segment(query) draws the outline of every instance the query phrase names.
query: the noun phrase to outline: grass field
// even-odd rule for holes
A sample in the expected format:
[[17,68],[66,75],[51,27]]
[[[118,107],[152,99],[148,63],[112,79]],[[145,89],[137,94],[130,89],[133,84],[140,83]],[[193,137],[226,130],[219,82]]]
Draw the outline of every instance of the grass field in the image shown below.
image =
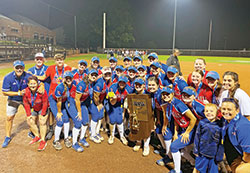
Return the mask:
[[[206,62],[221,63],[242,64],[250,64],[250,58],[231,57],[214,57],[202,56],[206,61]],[[85,55],[72,56],[72,57],[70,56],[66,58],[65,63],[69,62],[73,60],[78,60],[82,59],[89,60],[94,56],[98,56],[101,59],[107,59],[107,55],[105,54],[83,54]],[[194,62],[195,59],[201,56],[179,56],[180,63],[181,62]],[[0,76],[4,76],[5,75],[13,70],[13,68],[9,66],[5,66],[7,67],[2,67],[0,70]],[[165,62],[169,55],[159,55],[159,60],[163,62]],[[34,66],[34,63],[30,62],[26,63],[24,64],[26,64],[25,67],[26,70]],[[47,60],[46,65],[50,65],[54,64],[54,60],[50,58],[50,59]],[[11,66],[11,63],[10,64]]]

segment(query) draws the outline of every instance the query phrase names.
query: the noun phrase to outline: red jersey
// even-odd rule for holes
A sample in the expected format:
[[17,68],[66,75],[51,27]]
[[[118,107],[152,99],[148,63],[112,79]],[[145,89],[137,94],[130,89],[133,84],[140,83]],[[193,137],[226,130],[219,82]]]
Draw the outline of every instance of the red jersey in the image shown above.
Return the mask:
[[210,103],[212,103],[213,92],[212,89],[203,83],[201,83],[196,89],[197,92],[196,99],[204,103],[205,99],[206,100]]
[[82,81],[84,77],[87,77],[87,73],[80,74],[78,71],[78,69],[74,74],[73,78],[76,82],[77,84],[81,81]]
[[37,112],[41,111],[41,115],[43,116],[46,115],[47,110],[48,106],[48,96],[45,90],[44,94],[41,94],[37,92],[33,95],[28,87],[25,89],[25,93],[23,97],[23,103],[26,113],[27,116],[30,116],[31,114],[31,109],[32,109]]
[[66,89],[63,83],[62,83],[57,86],[55,90],[56,91],[52,93],[53,98],[56,100],[58,100],[56,99],[62,97],[62,102],[64,102],[68,99],[66,98],[72,97],[73,99],[75,98],[76,90],[76,83],[73,79],[73,81],[69,89],[68,86]]
[[[192,74],[191,72],[188,76],[187,81],[187,83],[190,87],[192,85],[192,81],[191,78]],[[207,84],[206,80],[206,76],[209,71],[205,71],[204,76],[202,82],[205,84]]]
[[57,65],[51,65],[51,67],[50,65],[46,71],[45,76],[46,74],[46,78],[49,77],[50,77],[51,81],[49,91],[49,96],[54,92],[58,84],[62,83],[63,75],[64,72],[69,70],[70,72],[72,67],[68,66],[62,68],[64,69],[58,70]]

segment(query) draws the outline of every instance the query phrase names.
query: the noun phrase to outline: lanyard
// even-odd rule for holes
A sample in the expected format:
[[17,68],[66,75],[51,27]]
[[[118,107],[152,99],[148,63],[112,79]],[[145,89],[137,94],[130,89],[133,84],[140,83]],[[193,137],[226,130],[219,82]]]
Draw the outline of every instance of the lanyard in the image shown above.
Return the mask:
[[16,83],[18,88],[18,92],[20,90],[21,92],[21,88],[23,83],[23,74],[20,78],[20,80],[18,80],[15,78]]
[[38,71],[36,67],[35,68],[35,75],[40,76],[43,74],[44,70],[44,64],[42,68],[39,73],[38,75]]
[[171,119],[172,111],[173,107],[172,103],[168,103],[166,113],[167,111],[167,117],[170,122]]
[[61,84],[62,82],[64,71],[64,66],[62,70],[62,75],[59,75],[59,72],[57,66],[55,67],[58,78]]
[[31,91],[31,105],[33,109],[34,103],[35,101],[37,96],[37,92],[33,95]]
[[197,92],[196,98],[198,98],[199,93],[203,84],[202,82],[201,82],[198,87]]
[[70,93],[68,85],[67,87],[67,90],[66,93],[68,99],[70,97]]

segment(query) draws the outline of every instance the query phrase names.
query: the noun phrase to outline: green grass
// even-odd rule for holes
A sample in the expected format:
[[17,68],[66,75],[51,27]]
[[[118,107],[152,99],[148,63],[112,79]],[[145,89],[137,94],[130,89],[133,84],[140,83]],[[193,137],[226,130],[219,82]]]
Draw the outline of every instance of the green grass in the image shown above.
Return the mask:
[[[179,59],[182,62],[193,62],[196,58],[201,57],[205,59],[207,61],[205,62],[223,63],[242,64],[250,64],[250,58],[229,57],[216,57],[198,56],[180,56]],[[101,59],[107,59],[107,55],[105,54],[83,54],[85,55],[71,57],[67,57],[65,61],[66,63],[71,61],[74,60],[86,59],[86,60],[90,59],[94,56],[98,56]],[[12,71],[13,71],[13,68],[11,67],[8,67],[0,69],[0,76],[3,76]],[[170,55],[159,55],[159,60],[163,62],[165,62],[169,56]],[[34,66],[34,63],[31,63],[27,64],[27,62],[25,68],[26,70]],[[46,63],[46,65],[50,65],[54,64],[54,60],[48,60]]]

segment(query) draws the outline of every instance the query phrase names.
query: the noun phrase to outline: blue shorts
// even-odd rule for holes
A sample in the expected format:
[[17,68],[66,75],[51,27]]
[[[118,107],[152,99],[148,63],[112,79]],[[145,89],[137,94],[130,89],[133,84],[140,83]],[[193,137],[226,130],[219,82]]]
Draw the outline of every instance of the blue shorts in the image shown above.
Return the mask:
[[88,110],[91,115],[92,120],[95,122],[96,122],[101,119],[103,118],[104,114],[104,106],[99,112],[98,110],[96,105],[95,105],[93,101],[91,101],[93,102],[89,105]]
[[215,159],[213,158],[208,158],[204,156],[198,156],[197,158],[196,156],[195,163],[195,168],[202,173],[218,173],[218,166],[215,162]]
[[167,128],[167,132],[163,135],[163,137],[165,141],[170,140],[172,139],[174,132],[174,120],[171,119]]
[[59,120],[55,117],[57,117],[58,110],[57,109],[57,102],[53,97],[52,95],[51,95],[48,100],[49,100],[50,106],[50,108],[56,120],[56,125],[60,127],[62,127],[64,123],[68,123],[69,121],[69,115],[68,111],[67,111],[65,106],[65,102],[62,103],[61,107],[61,111],[63,115],[62,116],[62,120]]
[[175,153],[179,151],[179,150],[184,148],[189,145],[193,143],[196,129],[196,125],[191,131],[189,134],[189,142],[186,143],[182,142],[181,141],[182,137],[181,134],[182,134],[186,131],[182,131],[179,135],[178,133],[178,139],[177,139],[171,143],[170,149],[172,153]]
[[122,107],[118,106],[116,107],[110,107],[110,111],[108,113],[110,121],[110,122],[112,125],[118,123],[116,124],[121,124],[123,121],[123,113],[124,109]]
[[158,134],[162,134],[163,120],[163,113],[164,112],[160,111],[160,124],[157,124],[156,127],[155,132]]

